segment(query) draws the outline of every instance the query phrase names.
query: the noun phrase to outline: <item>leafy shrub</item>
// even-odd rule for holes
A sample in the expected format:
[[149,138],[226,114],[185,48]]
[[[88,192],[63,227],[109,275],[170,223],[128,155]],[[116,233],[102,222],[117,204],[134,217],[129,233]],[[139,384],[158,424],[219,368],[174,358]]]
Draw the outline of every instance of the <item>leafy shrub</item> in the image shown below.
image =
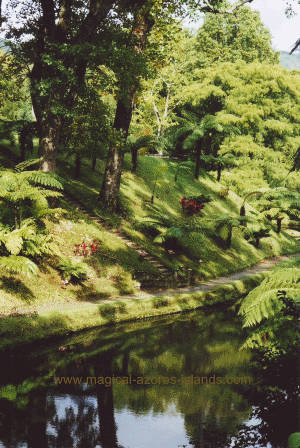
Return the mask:
[[163,307],[165,307],[169,305],[169,301],[168,298],[157,298],[153,300],[153,307],[157,309]]
[[58,268],[59,270],[62,274],[64,279],[75,283],[79,283],[86,280],[88,271],[86,266],[85,263],[79,260],[74,260],[68,257],[62,257],[59,263]]

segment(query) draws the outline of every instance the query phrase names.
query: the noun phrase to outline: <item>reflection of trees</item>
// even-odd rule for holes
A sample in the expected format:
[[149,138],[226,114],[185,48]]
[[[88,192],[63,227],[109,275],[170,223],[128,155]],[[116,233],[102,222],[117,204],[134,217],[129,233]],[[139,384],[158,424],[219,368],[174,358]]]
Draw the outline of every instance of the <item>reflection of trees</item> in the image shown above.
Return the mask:
[[[165,326],[162,330],[157,328],[147,333],[147,346],[136,344],[131,351],[128,363],[128,372],[137,376],[147,376],[157,377],[162,376],[179,378],[191,375],[204,376],[249,376],[246,366],[249,360],[249,354],[238,351],[241,340],[242,329],[239,323],[235,321],[234,316],[224,312],[208,315],[201,319],[191,318],[185,322],[176,321],[171,325]],[[170,403],[176,403],[178,411],[184,416],[186,431],[192,445],[196,447],[221,447],[226,441],[228,434],[236,431],[237,426],[247,418],[250,411],[248,403],[243,397],[244,389],[228,385],[179,385],[174,386],[170,385],[119,386],[115,388],[115,405],[120,409],[126,406],[137,414],[150,412],[164,412],[168,407]]]
[[[96,392],[98,404],[99,426],[99,440],[102,448],[119,448],[117,440],[117,429],[115,421],[114,412],[113,386],[97,385]],[[113,373],[112,366],[113,354],[109,352],[102,356],[100,363],[98,362],[97,376],[108,377],[112,377]]]
[[77,414],[74,410],[74,407],[71,406],[65,409],[65,416],[61,419],[57,414],[50,422],[51,428],[56,432],[54,433],[48,434],[49,448],[95,448],[97,445],[98,432],[95,426],[97,411],[92,404],[89,404],[83,396],[79,401]]
[[13,403],[7,402],[0,402],[0,440],[3,444],[4,447],[15,448],[21,446],[26,443],[27,425],[26,417],[25,413],[16,409]]
[[37,390],[29,395],[28,411],[28,448],[33,448],[48,447],[46,431],[47,427],[47,403],[46,405],[47,397],[47,390],[45,389]]
[[300,405],[299,366],[300,357],[299,348],[295,347],[288,349],[286,353],[276,350],[272,347],[257,351],[253,359],[255,363],[253,368],[253,372],[255,376],[255,386],[249,396],[249,400],[254,407],[252,412],[253,424],[244,424],[239,429],[238,436],[231,438],[235,448],[247,448],[254,447],[256,442],[261,446],[265,446],[269,443],[273,446],[280,448],[286,448],[288,437],[295,432],[300,432]]
[[[98,385],[86,390],[71,385],[59,386],[57,390],[61,393],[72,397],[72,404],[62,416],[52,403],[52,411],[47,414],[41,410],[45,407],[45,397],[40,396],[40,403],[35,409],[42,409],[29,417],[28,405],[36,400],[34,383],[39,384],[40,377],[36,372],[48,372],[57,365],[56,376],[94,376],[98,377],[127,376],[176,377],[193,375],[202,376],[238,376],[247,374],[248,355],[237,351],[241,341],[242,332],[240,323],[232,313],[223,311],[208,314],[198,313],[173,317],[161,323],[156,322],[143,331],[134,331],[123,333],[122,337],[106,334],[104,339],[97,340],[95,332],[92,338],[88,332],[82,340],[82,345],[73,344],[70,348],[65,342],[55,346],[55,350],[42,351],[41,364],[34,358],[34,365],[27,364],[26,371],[33,385],[32,391],[28,394],[29,400],[27,407],[28,415],[23,433],[27,434],[33,448],[39,443],[39,447],[60,448],[94,446],[101,443],[102,448],[119,448],[114,413],[114,409],[128,408],[137,414],[147,413],[151,410],[155,413],[165,412],[171,403],[175,403],[178,411],[184,416],[186,430],[191,442],[195,447],[208,446],[207,439],[217,440],[220,445],[228,431],[234,432],[237,425],[247,417],[249,407],[243,396],[245,391],[234,386],[225,385],[221,386],[153,385],[116,385],[109,387]],[[97,399],[97,406],[82,398],[90,394]],[[47,433],[48,440],[45,439],[47,420],[53,430]],[[62,353],[57,349],[61,344],[66,348]],[[75,396],[80,397],[77,405]],[[99,431],[96,423],[99,419]]]

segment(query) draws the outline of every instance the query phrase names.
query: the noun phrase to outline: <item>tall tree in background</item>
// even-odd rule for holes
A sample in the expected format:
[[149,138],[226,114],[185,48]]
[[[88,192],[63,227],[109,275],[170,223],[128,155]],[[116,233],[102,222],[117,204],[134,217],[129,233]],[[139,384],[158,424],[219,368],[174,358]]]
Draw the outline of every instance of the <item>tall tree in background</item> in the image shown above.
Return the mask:
[[[124,155],[124,146],[127,138],[133,110],[135,95],[139,80],[136,75],[136,71],[133,66],[129,64],[129,71],[127,76],[122,75],[119,92],[113,128],[115,130],[114,137],[111,141],[106,165],[104,177],[99,197],[99,201],[105,206],[113,210],[117,210],[122,168]],[[145,47],[148,35],[155,22],[151,10],[151,4],[145,6],[138,11],[135,16],[131,32],[136,56],[141,56]],[[123,69],[127,68],[125,63]]]
[[272,46],[272,39],[270,31],[265,26],[260,18],[260,12],[251,10],[249,6],[244,6],[236,10],[234,14],[219,15],[213,14],[207,14],[203,24],[198,31],[196,41],[196,48],[200,54],[204,55],[201,61],[204,65],[209,66],[213,63],[227,62],[234,62],[238,60],[243,60],[249,63],[255,60],[266,63],[275,64],[280,64],[279,56],[280,52],[275,51]]
[[[181,15],[187,10],[217,13],[230,13],[223,0],[200,1],[194,0],[169,1],[141,0],[83,0],[79,2],[75,0],[36,0],[22,1],[10,0],[8,11],[18,10],[18,23],[8,21],[6,37],[12,41],[12,53],[27,66],[31,85],[31,98],[39,130],[39,154],[42,158],[40,169],[44,171],[55,171],[60,135],[68,117],[71,113],[85,79],[86,71],[90,64],[110,64],[112,58],[118,55],[122,67],[127,62],[122,51],[134,46],[136,53],[142,55],[148,33],[160,12]],[[100,198],[102,204],[116,210],[123,157],[121,150],[122,142],[126,138],[131,119],[134,97],[138,80],[136,68],[133,63],[134,71],[128,74],[131,82],[123,82],[126,88],[118,98],[114,127],[118,140],[121,135],[120,147],[112,143],[108,159],[103,185],[101,189]],[[253,0],[244,0],[231,9],[236,10],[239,6]]]
[[20,24],[10,24],[6,37],[12,39],[15,43],[11,50],[20,60],[25,61],[29,70],[29,76],[31,83],[31,95],[34,112],[39,126],[39,153],[42,158],[40,169],[44,171],[55,171],[59,139],[65,119],[74,105],[83,84],[88,64],[93,58],[99,60],[101,51],[102,59],[109,56],[102,54],[106,51],[101,47],[98,52],[99,33],[105,34],[108,24],[116,26],[115,21],[123,23],[129,13],[133,13],[136,7],[145,4],[148,0],[119,0],[117,3],[113,0],[96,1],[96,0],[77,2],[73,0],[65,0],[61,2],[53,0],[40,0],[36,2],[17,2],[10,0],[10,6],[12,10],[18,3],[20,7],[19,15]]

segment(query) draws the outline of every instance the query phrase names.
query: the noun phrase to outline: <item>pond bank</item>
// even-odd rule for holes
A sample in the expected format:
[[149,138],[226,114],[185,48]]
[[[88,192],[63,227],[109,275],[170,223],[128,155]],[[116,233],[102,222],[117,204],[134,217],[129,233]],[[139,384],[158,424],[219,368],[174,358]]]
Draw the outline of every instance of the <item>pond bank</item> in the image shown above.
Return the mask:
[[51,307],[38,309],[38,315],[29,312],[12,317],[7,317],[0,319],[0,333],[1,337],[0,348],[17,345],[51,337],[66,335],[73,332],[104,325],[110,325],[121,322],[131,321],[175,313],[186,312],[199,308],[237,300],[249,293],[252,289],[259,285],[266,276],[269,269],[281,262],[300,255],[298,252],[297,254],[282,256],[262,261],[250,268],[227,277],[221,277],[194,287],[158,292],[154,294],[142,293],[135,297],[125,298],[119,298],[91,303],[87,302],[79,302],[78,304],[55,308]]

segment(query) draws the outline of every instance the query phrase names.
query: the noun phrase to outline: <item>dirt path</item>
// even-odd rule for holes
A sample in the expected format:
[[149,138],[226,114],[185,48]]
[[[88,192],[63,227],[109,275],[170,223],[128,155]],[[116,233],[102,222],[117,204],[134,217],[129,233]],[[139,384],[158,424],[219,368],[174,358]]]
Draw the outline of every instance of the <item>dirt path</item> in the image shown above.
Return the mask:
[[[264,260],[247,269],[227,276],[221,277],[207,281],[205,281],[198,285],[193,287],[187,287],[174,289],[162,290],[155,292],[150,292],[142,291],[133,296],[121,296],[110,299],[103,299],[91,302],[83,301],[70,304],[43,306],[33,306],[15,309],[13,311],[12,317],[16,316],[19,314],[29,314],[35,312],[39,313],[45,311],[65,311],[84,308],[91,305],[98,305],[102,303],[111,303],[122,300],[135,299],[147,299],[153,297],[168,296],[172,296],[183,293],[191,293],[197,291],[208,291],[218,286],[230,283],[232,281],[239,280],[268,270],[279,263],[294,257],[300,256],[300,252],[292,255],[286,255]],[[8,312],[0,313],[0,317],[4,318],[11,315],[9,311]]]

